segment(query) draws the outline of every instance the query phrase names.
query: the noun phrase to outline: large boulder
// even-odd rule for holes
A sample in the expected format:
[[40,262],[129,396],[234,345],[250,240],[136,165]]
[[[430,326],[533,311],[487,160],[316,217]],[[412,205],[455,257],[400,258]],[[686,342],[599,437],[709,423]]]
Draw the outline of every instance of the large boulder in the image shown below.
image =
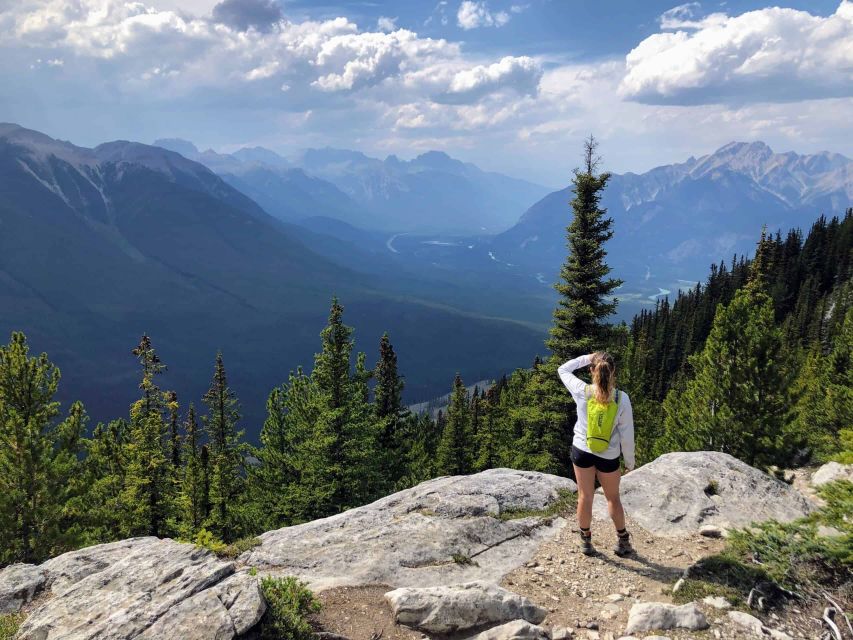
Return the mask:
[[18,612],[23,606],[31,601],[36,593],[42,589],[46,579],[45,573],[42,568],[29,564],[13,564],[0,570],[0,615]]
[[709,625],[704,615],[699,609],[695,603],[691,603],[679,606],[665,603],[646,602],[633,605],[630,611],[626,632],[627,636],[635,633],[659,630],[665,630],[681,628],[691,630],[698,630],[707,629]]
[[[184,607],[181,617],[170,611],[195,595],[219,583],[234,572],[234,564],[222,561],[206,550],[165,539],[129,548],[123,557],[102,570],[92,573],[48,599],[34,610],[20,628],[18,640],[125,640],[137,637],[167,614],[174,625],[183,629],[201,624],[203,617],[212,611],[210,599],[189,613]],[[216,637],[233,638],[236,634],[232,625],[231,635],[220,635]]]
[[[626,475],[622,480],[621,495],[626,512],[644,528],[657,535],[673,537],[698,532],[703,525],[713,525],[724,528],[744,526],[754,522],[772,519],[787,522],[806,515],[813,509],[808,500],[789,485],[727,454],[716,452],[668,453]],[[598,517],[607,518],[603,500],[597,500],[596,511]]]
[[548,612],[524,597],[492,584],[480,582],[473,582],[452,586],[421,588],[401,588],[385,594],[397,623],[416,628],[423,631],[442,634],[521,619],[534,624],[540,624]]
[[242,555],[239,561],[276,573],[296,575],[316,590],[336,586],[382,584],[394,587],[414,586],[419,587],[447,585],[473,581],[499,582],[503,576],[528,560],[545,539],[552,538],[565,523],[563,519],[533,516],[513,519],[512,512],[544,510],[559,498],[559,490],[576,491],[576,485],[569,479],[546,474],[505,469],[494,469],[473,475],[438,478],[389,496],[371,504],[320,520],[265,533],[260,536],[262,544]]
[[813,475],[811,479],[811,485],[817,487],[836,480],[847,480],[853,482],[853,465],[846,465],[835,462],[830,462],[821,466]]

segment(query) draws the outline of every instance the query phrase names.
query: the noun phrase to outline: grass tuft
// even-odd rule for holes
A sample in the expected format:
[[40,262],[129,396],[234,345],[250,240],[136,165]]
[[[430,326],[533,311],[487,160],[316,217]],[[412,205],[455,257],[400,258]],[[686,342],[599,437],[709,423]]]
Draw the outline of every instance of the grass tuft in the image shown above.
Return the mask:
[[0,640],[12,640],[17,632],[21,624],[24,620],[26,616],[17,612],[16,614],[4,614],[0,615]]
[[558,516],[567,514],[577,506],[577,493],[564,489],[558,491],[558,498],[544,509],[536,510],[503,510],[497,517],[501,520],[505,521],[532,517],[545,518],[552,518]]

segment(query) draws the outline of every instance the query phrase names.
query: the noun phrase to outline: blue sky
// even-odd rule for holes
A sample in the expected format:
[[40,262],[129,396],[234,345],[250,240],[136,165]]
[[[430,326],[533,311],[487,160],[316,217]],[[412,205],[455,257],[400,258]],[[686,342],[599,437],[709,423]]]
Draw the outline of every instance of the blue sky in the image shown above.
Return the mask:
[[116,138],[150,141],[159,137],[183,137],[224,152],[245,145],[263,145],[285,153],[312,146],[352,147],[374,155],[410,157],[433,148],[482,165],[559,187],[576,164],[581,140],[591,132],[600,139],[607,169],[633,172],[707,153],[732,140],[763,140],[779,151],[812,152],[825,149],[853,156],[853,3],[849,0],[784,3],[746,1],[702,2],[535,0],[485,0],[324,2],[261,0],[0,0],[0,117],[85,146]]

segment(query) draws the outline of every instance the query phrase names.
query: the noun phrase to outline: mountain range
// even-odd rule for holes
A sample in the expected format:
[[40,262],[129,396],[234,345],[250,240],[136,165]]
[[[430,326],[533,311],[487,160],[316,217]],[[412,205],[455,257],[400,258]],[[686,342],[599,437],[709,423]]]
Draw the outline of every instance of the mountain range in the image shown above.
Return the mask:
[[[305,237],[332,253],[341,251],[342,241],[283,223],[203,165],[164,148],[123,141],[82,148],[15,125],[2,124],[0,134],[0,336],[15,330],[25,330],[35,351],[46,351],[63,370],[62,400],[81,398],[97,419],[123,416],[136,393],[138,373],[131,350],[147,331],[169,369],[162,386],[175,389],[184,403],[199,399],[209,382],[216,350],[222,349],[232,382],[243,402],[249,437],[258,435],[266,394],[300,364],[310,367],[333,294],[345,304],[345,320],[357,328],[357,348],[367,351],[371,362],[383,331],[389,332],[400,357],[401,371],[407,375],[407,398],[414,401],[438,395],[448,388],[456,371],[474,381],[525,364],[541,345],[542,331],[517,322],[483,317],[429,297],[419,298],[418,281],[392,269],[393,281],[350,269],[306,246]],[[464,297],[451,286],[442,285],[449,298]]]
[[284,220],[294,222],[315,216],[336,218],[362,228],[393,232],[433,232],[465,234],[495,234],[512,226],[527,206],[549,192],[546,187],[497,173],[484,171],[472,164],[459,161],[440,151],[429,151],[407,162],[392,155],[383,160],[372,158],[360,152],[328,148],[306,150],[289,160],[269,150],[258,147],[240,150],[232,154],[222,154],[209,150],[201,152],[190,142],[179,139],[159,139],[153,144],[172,150],[207,166],[229,183],[252,197],[270,213]]
[[[711,154],[641,173],[612,174],[601,201],[614,221],[614,236],[607,246],[609,264],[625,283],[618,293],[622,317],[628,319],[639,307],[704,279],[711,263],[739,254],[750,255],[764,225],[771,232],[797,227],[808,228],[818,216],[840,214],[853,204],[853,161],[839,154],[825,152],[812,155],[773,152],[765,143],[729,143]],[[456,251],[436,248],[422,260],[443,260],[448,268],[486,268],[539,282],[544,289],[556,280],[566,253],[565,230],[570,220],[571,187],[550,193],[527,209],[515,226],[495,236],[456,242]]]
[[[528,362],[539,352],[556,297],[552,287],[565,256],[565,228],[571,216],[569,187],[540,197],[541,187],[486,172],[433,151],[405,163],[392,156],[382,161],[352,151],[312,150],[290,159],[256,146],[227,154],[199,150],[186,140],[160,140],[156,146],[118,140],[87,149],[12,124],[1,124],[0,141],[0,336],[16,329],[25,330],[35,349],[47,351],[63,368],[62,398],[82,398],[98,419],[123,415],[135,392],[137,374],[130,351],[142,332],[149,332],[170,370],[164,383],[189,400],[201,397],[217,349],[222,349],[235,387],[243,401],[249,435],[257,435],[266,393],[298,365],[310,366],[332,295],[341,297],[360,348],[371,354],[383,331],[389,330],[407,378],[406,399],[412,403],[441,395],[457,370],[468,382],[487,379]],[[614,237],[608,244],[608,262],[625,282],[618,292],[622,320],[663,296],[705,279],[710,263],[752,250],[763,224],[771,230],[809,226],[818,215],[840,213],[853,202],[853,162],[839,154],[776,154],[763,143],[732,143],[708,155],[638,174],[613,174],[601,201],[614,219]],[[484,192],[502,193],[496,184],[527,200],[516,223],[500,233],[464,231],[481,223],[485,208],[473,209],[463,225],[448,223]],[[506,227],[508,208],[493,229]],[[444,185],[456,182],[467,185],[458,191]]]

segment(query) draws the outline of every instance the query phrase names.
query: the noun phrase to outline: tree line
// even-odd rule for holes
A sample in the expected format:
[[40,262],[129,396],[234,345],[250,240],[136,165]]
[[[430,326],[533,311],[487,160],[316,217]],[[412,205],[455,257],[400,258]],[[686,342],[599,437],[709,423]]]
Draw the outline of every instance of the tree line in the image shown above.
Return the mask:
[[435,416],[410,412],[403,403],[404,382],[389,335],[382,336],[373,368],[364,353],[356,352],[353,329],[345,324],[342,305],[334,299],[310,374],[299,368],[269,394],[259,447],[245,443],[238,399],[229,385],[223,355],[217,354],[209,387],[198,403],[181,404],[176,394],[159,386],[165,367],[148,335],[131,352],[138,362],[139,394],[126,416],[91,428],[83,404],[75,401],[64,415],[55,399],[61,373],[45,354],[31,356],[25,336],[17,331],[0,350],[0,565],[18,561],[34,562],[73,548],[139,534],[231,542],[267,530],[331,515],[439,475],[462,474],[503,466],[569,475],[574,406],[555,374],[560,363],[576,355],[606,348],[617,357],[617,383],[632,395],[640,461],[673,450],[713,449],[728,452],[758,466],[838,456],[853,458],[853,323],[851,269],[853,250],[853,214],[817,221],[804,240],[800,231],[761,237],[754,257],[713,266],[707,282],[637,315],[630,325],[612,323],[619,280],[611,277],[604,247],[614,231],[600,200],[610,176],[599,172],[595,141],[585,143],[582,167],[574,173],[571,222],[567,228],[567,255],[557,287],[559,297],[544,357],[471,393],[456,375],[447,407]]

